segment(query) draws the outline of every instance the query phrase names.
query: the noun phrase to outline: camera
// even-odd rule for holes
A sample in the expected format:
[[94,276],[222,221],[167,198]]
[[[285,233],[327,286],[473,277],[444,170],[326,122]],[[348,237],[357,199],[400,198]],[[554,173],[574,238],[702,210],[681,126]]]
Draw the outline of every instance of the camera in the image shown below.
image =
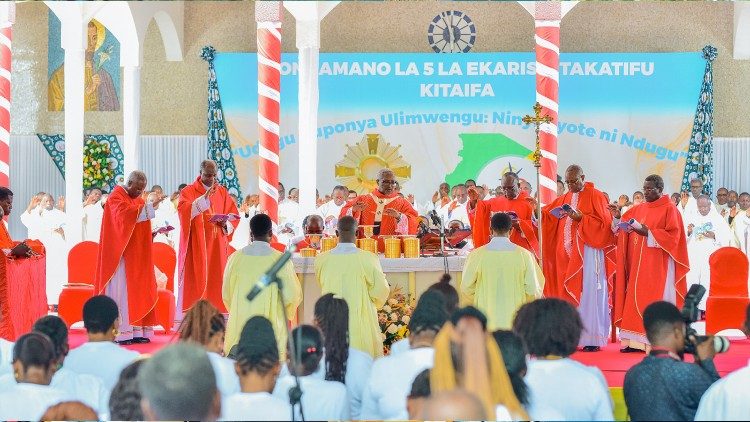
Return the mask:
[[[684,304],[681,313],[686,326],[685,346],[684,348],[685,352],[697,355],[697,345],[709,340],[709,336],[699,336],[696,331],[691,325],[699,319],[700,312],[698,305],[706,292],[705,287],[696,284],[691,286],[685,297]],[[714,336],[714,350],[718,353],[723,353],[728,351],[730,344],[729,340],[725,337],[718,336]]]

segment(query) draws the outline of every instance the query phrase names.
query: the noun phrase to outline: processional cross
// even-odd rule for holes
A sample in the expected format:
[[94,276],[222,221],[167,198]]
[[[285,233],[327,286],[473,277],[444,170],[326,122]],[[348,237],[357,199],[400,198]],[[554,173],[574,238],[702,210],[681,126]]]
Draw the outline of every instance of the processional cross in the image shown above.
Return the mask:
[[541,212],[540,175],[541,160],[542,156],[540,142],[539,132],[541,124],[546,123],[551,123],[553,119],[548,115],[541,116],[542,107],[538,101],[533,107],[534,112],[534,116],[527,115],[522,118],[523,123],[528,124],[533,124],[535,127],[535,143],[536,147],[532,156],[533,158],[533,164],[536,169],[537,175],[537,188],[536,190],[538,198],[536,202],[536,212],[538,220],[538,230],[539,252],[540,263],[542,260],[543,248],[543,244],[542,240],[543,232],[541,223],[542,219]]

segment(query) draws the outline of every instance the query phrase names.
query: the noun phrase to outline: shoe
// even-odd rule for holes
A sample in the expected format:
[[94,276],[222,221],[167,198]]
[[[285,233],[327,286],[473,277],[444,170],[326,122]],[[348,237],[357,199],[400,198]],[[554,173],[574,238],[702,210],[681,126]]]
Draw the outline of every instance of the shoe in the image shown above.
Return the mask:
[[645,351],[643,350],[638,349],[634,348],[628,346],[628,347],[621,348],[620,351],[622,353],[645,353]]
[[601,350],[602,349],[598,346],[584,346],[582,349],[583,352],[597,352]]
[[133,339],[129,339],[127,340],[115,341],[116,344],[123,346],[135,344]]
[[151,342],[150,339],[143,337],[134,337],[132,341],[133,344],[146,344]]

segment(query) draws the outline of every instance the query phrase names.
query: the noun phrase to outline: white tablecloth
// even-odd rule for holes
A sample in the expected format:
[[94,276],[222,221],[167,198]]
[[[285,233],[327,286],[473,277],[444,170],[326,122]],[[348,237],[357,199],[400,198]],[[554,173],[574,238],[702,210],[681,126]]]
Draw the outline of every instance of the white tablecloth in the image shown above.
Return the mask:
[[[445,258],[441,257],[407,258],[386,258],[381,255],[380,259],[383,270],[386,273],[413,272],[438,272],[444,270]],[[292,258],[294,265],[296,274],[314,274],[314,258],[308,258],[297,256]],[[451,256],[447,258],[448,264],[449,272],[462,272],[466,256]]]

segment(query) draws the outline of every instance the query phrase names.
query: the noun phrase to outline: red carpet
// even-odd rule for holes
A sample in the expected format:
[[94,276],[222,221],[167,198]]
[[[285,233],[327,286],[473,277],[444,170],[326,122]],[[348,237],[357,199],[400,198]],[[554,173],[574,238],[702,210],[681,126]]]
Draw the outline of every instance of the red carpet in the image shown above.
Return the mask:
[[[591,353],[579,352],[573,355],[573,359],[590,366],[596,366],[601,369],[610,387],[622,387],[625,374],[629,368],[641,361],[646,354],[640,353],[634,353],[624,354],[619,352],[620,345],[612,343],[599,352]],[[715,362],[717,369],[722,376],[747,365],[750,358],[750,339],[733,340],[727,353],[717,355]],[[129,349],[144,353],[152,354],[171,342],[175,339],[174,334],[165,335],[162,331],[158,331],[156,336],[151,343],[125,346]],[[85,331],[81,329],[71,329],[70,334],[70,347],[74,348],[86,341]]]

